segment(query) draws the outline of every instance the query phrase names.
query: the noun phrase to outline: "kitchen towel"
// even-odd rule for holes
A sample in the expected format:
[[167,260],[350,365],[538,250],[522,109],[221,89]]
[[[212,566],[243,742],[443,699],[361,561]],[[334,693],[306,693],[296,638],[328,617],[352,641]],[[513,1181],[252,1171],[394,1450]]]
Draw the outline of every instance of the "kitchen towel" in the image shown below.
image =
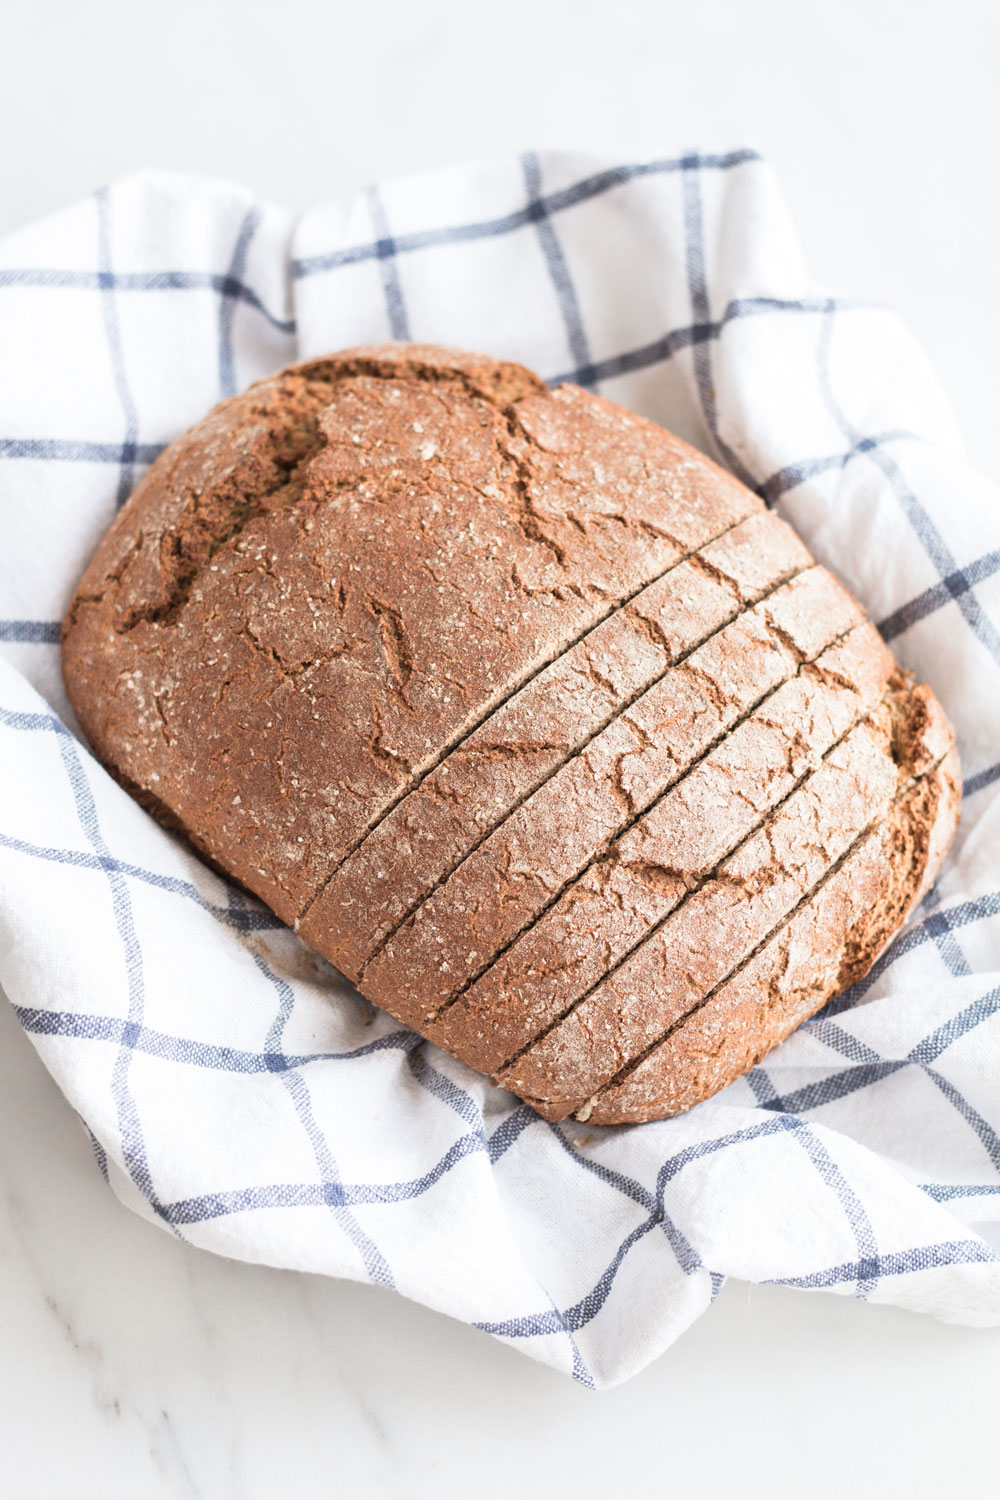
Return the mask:
[[[121,1202],[185,1241],[232,1257],[374,1282],[465,1320],[589,1384],[606,1387],[643,1368],[706,1308],[727,1276],[852,1295],[980,1325],[1000,1323],[1000,504],[965,460],[946,402],[918,348],[891,312],[821,293],[809,282],[770,171],[752,150],[628,162],[551,152],[387,181],[293,214],[224,182],[156,173],[135,175],[0,242],[0,981],[40,1055],[90,1132],[97,1161]],[[678,1119],[625,1129],[551,1124],[367,1004],[259,904],[217,877],[114,784],[78,737],[59,678],[58,623],[93,546],[156,452],[219,399],[288,361],[389,337],[450,343],[525,362],[553,381],[572,379],[667,425],[725,464],[789,519],[865,604],[906,665],[935,686],[957,728],[965,775],[962,829],[936,889],[867,977],[727,1091]]]

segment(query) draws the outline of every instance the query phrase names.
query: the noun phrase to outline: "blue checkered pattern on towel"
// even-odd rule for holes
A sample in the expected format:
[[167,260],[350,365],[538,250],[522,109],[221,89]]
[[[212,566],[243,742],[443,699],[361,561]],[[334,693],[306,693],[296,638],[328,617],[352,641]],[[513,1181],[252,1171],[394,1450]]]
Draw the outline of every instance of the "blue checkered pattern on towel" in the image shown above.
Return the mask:
[[[727,1276],[835,1291],[981,1325],[1000,1321],[1000,510],[993,491],[965,465],[948,409],[917,347],[889,312],[821,294],[808,282],[770,174],[752,151],[628,163],[555,153],[395,180],[312,208],[298,219],[222,183],[159,175],[135,176],[0,243],[0,978],[26,1031],[91,1133],[98,1162],[120,1200],[176,1236],[226,1255],[379,1283],[476,1324],[588,1384],[609,1385],[644,1366],[705,1308]],[[864,981],[724,1094],[676,1120],[625,1130],[554,1127],[367,1005],[259,905],[225,885],[114,786],[76,737],[58,676],[58,621],[93,543],[158,450],[220,397],[289,360],[388,336],[450,342],[525,361],[553,380],[571,378],[668,424],[720,459],[784,513],[861,597],[907,664],[934,683],[958,728],[966,778],[963,829],[936,891]]]

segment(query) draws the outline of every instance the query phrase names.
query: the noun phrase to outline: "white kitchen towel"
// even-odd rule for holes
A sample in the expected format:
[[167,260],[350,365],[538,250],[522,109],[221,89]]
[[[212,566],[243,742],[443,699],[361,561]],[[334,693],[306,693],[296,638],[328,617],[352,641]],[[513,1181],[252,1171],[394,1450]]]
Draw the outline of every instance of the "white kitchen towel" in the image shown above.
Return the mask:
[[[948,407],[920,351],[890,312],[818,293],[808,280],[770,172],[751,150],[629,163],[558,152],[403,178],[330,200],[296,217],[226,183],[156,173],[133,176],[0,242],[0,929],[0,980],[39,1053],[90,1131],[98,1163],[122,1202],[182,1239],[224,1255],[379,1283],[485,1329],[590,1385],[613,1385],[652,1360],[706,1307],[726,1277],[829,1290],[976,1324],[1000,1323],[1000,510],[995,492],[965,464]],[[867,978],[726,1092],[675,1120],[631,1128],[556,1127],[366,1004],[261,906],[220,880],[113,784],[77,736],[59,679],[58,622],[95,542],[156,452],[221,397],[291,360],[389,336],[451,343],[526,362],[552,380],[573,379],[676,429],[756,487],[860,596],[906,664],[934,684],[958,730],[965,774],[963,826],[937,888]]]

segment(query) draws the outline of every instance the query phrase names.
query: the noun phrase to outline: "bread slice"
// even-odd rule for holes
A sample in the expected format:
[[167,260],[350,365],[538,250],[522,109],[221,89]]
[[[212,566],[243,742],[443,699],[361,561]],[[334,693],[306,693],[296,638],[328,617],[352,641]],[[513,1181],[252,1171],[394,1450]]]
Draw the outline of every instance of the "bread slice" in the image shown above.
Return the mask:
[[388,345],[345,352],[282,371],[218,407],[162,454],[101,541],[66,615],[64,678],[83,730],[108,769],[152,812],[285,919],[379,1004],[557,1118],[575,1112],[605,1123],[651,1118],[688,1106],[731,1079],[872,960],[934,877],[958,817],[953,739],[932,693],[905,678],[856,603],[751,491],[664,430],[571,385],[551,391],[520,366],[432,346]]

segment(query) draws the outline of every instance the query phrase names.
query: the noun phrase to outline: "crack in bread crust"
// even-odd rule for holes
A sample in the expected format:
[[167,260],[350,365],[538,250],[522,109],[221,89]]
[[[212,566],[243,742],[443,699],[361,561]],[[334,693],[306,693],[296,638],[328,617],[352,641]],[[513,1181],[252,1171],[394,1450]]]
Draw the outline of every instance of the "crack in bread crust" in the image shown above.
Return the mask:
[[[173,625],[203,570],[226,544],[236,539],[250,522],[263,514],[279,497],[289,505],[302,495],[307,467],[325,443],[318,418],[333,394],[330,386],[308,386],[297,392],[299,403],[286,429],[272,432],[259,452],[219,482],[199,490],[186,490],[184,506],[175,524],[159,534],[160,563],[167,577],[163,597],[155,602],[132,605],[114,625],[115,634],[126,635],[140,624]],[[104,577],[99,587],[76,592],[62,629],[64,639],[75,624],[82,605],[102,603],[110,585],[121,583],[124,573],[146,540],[141,528],[121,559]],[[169,455],[164,454],[156,463],[163,464]]]

